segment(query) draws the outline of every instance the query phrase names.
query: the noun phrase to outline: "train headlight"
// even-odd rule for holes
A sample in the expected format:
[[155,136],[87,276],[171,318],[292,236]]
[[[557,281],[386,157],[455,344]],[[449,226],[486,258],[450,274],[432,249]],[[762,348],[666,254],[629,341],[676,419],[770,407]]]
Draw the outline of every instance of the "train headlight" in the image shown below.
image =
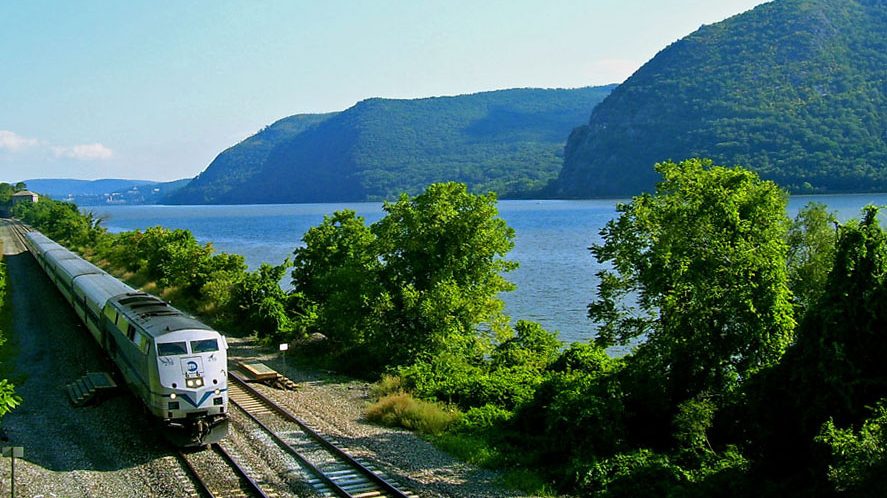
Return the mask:
[[204,386],[203,379],[199,377],[195,378],[187,379],[186,382],[186,386],[189,388],[198,388]]
[[171,393],[170,395],[170,399],[172,400],[176,399],[177,396],[176,393]]
[[216,389],[214,392],[214,393],[216,396],[220,395],[221,391],[220,389]]

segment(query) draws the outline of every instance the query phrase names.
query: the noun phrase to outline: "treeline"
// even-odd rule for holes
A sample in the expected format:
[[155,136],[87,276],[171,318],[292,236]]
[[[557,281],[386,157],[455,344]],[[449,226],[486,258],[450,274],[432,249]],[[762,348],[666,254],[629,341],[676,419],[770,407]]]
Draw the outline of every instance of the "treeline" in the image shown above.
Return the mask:
[[[380,380],[374,390],[379,400],[368,412],[369,418],[421,430],[445,448],[473,462],[508,469],[509,480],[532,493],[562,491],[584,496],[881,496],[887,488],[887,431],[887,340],[887,236],[878,223],[876,207],[867,208],[862,219],[839,225],[822,205],[808,205],[793,222],[785,214],[787,195],[779,187],[742,168],[724,168],[702,159],[655,166],[662,179],[655,190],[618,207],[618,217],[607,224],[592,252],[606,269],[599,274],[598,296],[588,309],[598,331],[594,341],[565,346],[538,324],[520,320],[512,327],[498,295],[512,287],[502,275],[516,266],[504,258],[513,245],[514,232],[497,216],[495,195],[472,195],[463,184],[434,184],[421,194],[385,204],[386,217],[369,226],[352,211],[337,212],[306,233],[292,260],[246,273],[240,256],[213,254],[211,246],[198,244],[189,232],[159,228],[108,235],[93,218],[59,202],[21,206],[19,214],[54,237],[125,271],[154,279],[165,293],[176,292],[231,329],[277,342],[321,334],[326,339],[308,342],[300,349],[345,371]],[[608,356],[608,346],[633,345],[633,351],[620,359]],[[278,284],[289,270],[293,289],[285,293]]]

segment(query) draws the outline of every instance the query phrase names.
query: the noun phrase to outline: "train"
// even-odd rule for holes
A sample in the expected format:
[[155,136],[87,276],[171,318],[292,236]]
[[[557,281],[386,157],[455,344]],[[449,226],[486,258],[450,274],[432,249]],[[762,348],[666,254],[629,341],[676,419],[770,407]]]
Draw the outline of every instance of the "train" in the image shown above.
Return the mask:
[[205,446],[223,439],[228,429],[227,342],[222,334],[153,295],[136,290],[37,231],[32,229],[23,235],[27,249],[74,310],[89,332],[117,368],[126,385],[160,424],[164,435],[176,445],[186,447]]

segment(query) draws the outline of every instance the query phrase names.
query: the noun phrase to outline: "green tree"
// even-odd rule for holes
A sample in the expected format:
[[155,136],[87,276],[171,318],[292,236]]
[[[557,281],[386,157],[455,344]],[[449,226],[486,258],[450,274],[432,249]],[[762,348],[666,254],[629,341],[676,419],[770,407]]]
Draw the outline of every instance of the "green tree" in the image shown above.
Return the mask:
[[368,330],[374,326],[374,307],[379,298],[378,277],[380,262],[375,245],[376,237],[365,224],[364,219],[351,210],[343,210],[326,217],[321,224],[308,230],[303,237],[304,246],[295,250],[292,281],[294,291],[302,295],[306,301],[316,304],[316,316],[312,316],[313,326],[341,348],[349,348],[364,344]]
[[0,183],[0,204],[6,204],[10,202],[12,194],[15,192],[13,186],[7,183]]
[[744,169],[713,166],[710,160],[692,159],[680,163],[666,162],[655,165],[662,178],[654,194],[643,194],[618,207],[619,217],[602,228],[603,244],[591,247],[596,259],[609,267],[599,273],[598,300],[589,305],[589,316],[601,325],[596,340],[601,345],[626,344],[647,334],[642,349],[665,377],[673,406],[704,392],[719,394],[731,391],[738,381],[777,361],[792,340],[794,323],[785,262],[787,219],[785,215],[786,195],[774,183],[760,180],[757,175]]
[[289,297],[279,284],[291,263],[287,260],[283,264],[275,266],[263,263],[259,269],[253,272],[249,272],[231,286],[231,294],[228,306],[232,326],[247,333],[254,334],[261,338],[266,338],[270,340],[289,339],[294,327],[293,322],[287,311],[287,304]]
[[387,327],[377,330],[371,339],[376,354],[391,353],[394,364],[407,364],[425,353],[434,354],[452,348],[473,351],[482,335],[494,336],[507,330],[507,323],[499,293],[512,290],[513,286],[502,274],[515,268],[517,264],[503,259],[513,246],[514,231],[498,216],[495,194],[477,195],[469,193],[465,184],[451,183],[432,184],[421,194],[414,198],[404,195],[395,203],[385,203],[386,216],[372,226],[382,266],[380,279],[383,295],[380,303],[381,321]]
[[840,228],[834,266],[828,277],[826,288],[814,309],[809,312],[799,329],[797,344],[789,370],[797,402],[798,426],[811,438],[829,417],[839,426],[861,423],[871,406],[887,393],[887,342],[884,335],[887,330],[887,236],[877,220],[878,208],[868,206],[863,221],[850,221]]
[[74,203],[56,201],[42,197],[39,203],[19,203],[12,210],[12,214],[40,230],[47,236],[71,249],[76,249],[93,246],[105,231],[100,225],[100,220],[91,213],[82,214]]
[[799,211],[788,232],[787,242],[789,247],[787,259],[789,275],[789,285],[793,294],[798,317],[815,304],[824,291],[827,278],[834,261],[837,236],[837,220],[824,204],[811,202]]
[[305,246],[296,250],[292,275],[294,291],[316,306],[315,328],[339,344],[339,351],[358,348],[360,355],[349,355],[348,361],[363,361],[363,367],[372,369],[409,364],[424,355],[433,355],[450,350],[480,354],[491,350],[491,337],[509,330],[498,294],[513,287],[501,274],[517,266],[503,258],[513,245],[514,233],[497,214],[495,194],[473,195],[462,183],[433,184],[422,194],[414,198],[404,195],[397,203],[385,203],[386,217],[369,227],[352,211],[338,212],[307,232],[303,238]]

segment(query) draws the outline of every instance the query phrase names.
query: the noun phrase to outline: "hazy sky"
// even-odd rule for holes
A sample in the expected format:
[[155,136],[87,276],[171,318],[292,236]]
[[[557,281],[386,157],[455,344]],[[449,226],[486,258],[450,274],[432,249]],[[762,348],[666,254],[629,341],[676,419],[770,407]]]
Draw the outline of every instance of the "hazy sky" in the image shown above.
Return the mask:
[[334,0],[300,1],[78,1],[0,0],[0,182],[35,178],[122,178],[164,180],[192,177],[204,169],[218,153],[278,119],[293,114],[342,110],[368,97],[410,98],[457,94],[516,87],[576,87],[621,82],[664,47],[702,26],[748,10],[762,0],[650,0],[430,1]]

